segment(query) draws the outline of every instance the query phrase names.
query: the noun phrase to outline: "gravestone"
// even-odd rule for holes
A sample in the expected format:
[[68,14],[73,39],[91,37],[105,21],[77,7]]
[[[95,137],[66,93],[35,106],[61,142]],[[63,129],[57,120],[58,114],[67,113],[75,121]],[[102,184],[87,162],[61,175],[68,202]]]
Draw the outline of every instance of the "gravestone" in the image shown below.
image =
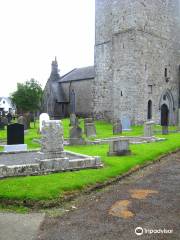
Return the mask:
[[70,116],[70,126],[74,126],[77,125],[77,120],[78,122],[76,115],[73,113],[71,113]]
[[178,130],[180,130],[180,107],[178,110]]
[[75,104],[76,106],[75,101],[75,93],[73,88],[72,91],[70,93],[70,113],[75,114],[76,110],[75,109]]
[[64,142],[63,133],[63,129],[62,124],[60,120],[44,120],[42,123],[42,128],[41,132],[42,136],[41,141],[41,152],[44,153],[45,157],[45,158],[50,159],[62,157],[64,157],[65,153],[64,152],[63,140]]
[[169,117],[169,112],[168,108],[166,104],[163,104],[161,107],[161,119],[162,133],[163,135],[167,135],[168,133]]
[[8,119],[6,117],[2,117],[2,121],[6,127],[8,124]]
[[132,152],[129,149],[129,140],[127,139],[118,139],[120,140],[115,140],[111,142],[109,146],[109,150],[108,155],[111,156],[119,156],[128,155]]
[[162,135],[168,135],[169,131],[168,130],[168,126],[162,126]]
[[87,118],[85,119],[84,120],[84,132],[87,137],[95,137],[96,135],[96,130],[94,122],[92,118]]
[[4,130],[5,124],[3,122],[1,116],[0,118],[0,130]]
[[24,125],[17,123],[13,124],[11,124],[7,126],[7,144],[9,145],[24,144]]
[[149,122],[145,122],[144,127],[144,136],[147,137],[152,137],[153,136],[153,132],[154,122],[152,121],[147,121]]
[[19,116],[17,120],[18,123],[24,125],[24,130],[27,130],[27,121],[25,117],[23,116]]
[[122,126],[122,130],[125,131],[130,131],[131,129],[131,122],[129,118],[130,117],[124,116],[123,116],[121,120]]
[[48,114],[46,113],[41,113],[39,117],[39,130],[41,134],[42,128],[42,122],[45,121],[49,121],[50,119]]
[[122,133],[122,125],[120,120],[116,120],[115,122],[114,120],[113,127],[113,134],[118,134]]
[[85,144],[85,141],[82,136],[82,129],[78,126],[74,126],[70,128],[69,137],[70,135],[69,140],[69,144],[72,145],[81,145]]
[[12,114],[9,112],[7,115],[8,124],[9,123],[11,123],[12,119]]

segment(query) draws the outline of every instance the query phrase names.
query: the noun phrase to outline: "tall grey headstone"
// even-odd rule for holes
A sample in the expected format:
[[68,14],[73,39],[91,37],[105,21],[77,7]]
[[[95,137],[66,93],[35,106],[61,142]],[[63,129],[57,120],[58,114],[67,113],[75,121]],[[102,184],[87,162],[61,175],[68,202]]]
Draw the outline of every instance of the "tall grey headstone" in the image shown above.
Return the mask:
[[162,126],[162,135],[168,135],[169,132],[168,127],[169,126]]
[[75,95],[74,88],[70,93],[70,112],[75,114]]
[[144,136],[147,137],[152,137],[153,135],[153,133],[154,121],[147,121],[149,122],[145,122],[144,127]]
[[85,141],[82,136],[82,129],[77,125],[78,126],[74,126],[70,128],[69,137],[69,144],[72,145],[81,145],[85,144]]
[[63,140],[64,142],[63,133],[63,129],[62,124],[60,120],[44,120],[42,123],[42,128],[41,135],[42,133],[41,146],[41,152],[45,154],[46,158],[54,158],[63,157],[64,155],[64,151]]
[[24,130],[27,130],[28,126],[27,127],[28,123],[27,125],[27,119],[23,116],[19,116],[17,120],[18,123],[24,125]]
[[118,134],[122,133],[122,126],[120,118],[119,120],[115,120],[113,124],[113,134]]
[[70,126],[74,126],[78,124],[78,120],[75,114],[73,113],[71,113],[70,116]]
[[96,135],[96,130],[94,122],[92,118],[87,118],[85,119],[84,120],[84,132],[87,137],[95,137]]
[[123,116],[121,120],[122,125],[122,129],[123,131],[127,131],[131,130],[131,122],[129,118],[130,117],[124,116]]

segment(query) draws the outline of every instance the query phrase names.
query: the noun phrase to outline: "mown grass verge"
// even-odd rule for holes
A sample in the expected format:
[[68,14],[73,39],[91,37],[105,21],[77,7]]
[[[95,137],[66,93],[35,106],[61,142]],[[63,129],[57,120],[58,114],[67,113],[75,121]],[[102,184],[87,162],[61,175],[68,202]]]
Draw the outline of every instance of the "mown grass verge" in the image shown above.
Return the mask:
[[52,174],[44,176],[22,177],[8,178],[0,181],[0,202],[9,204],[13,203],[28,206],[55,206],[59,204],[70,196],[72,196],[80,191],[84,190],[113,179],[129,171],[134,167],[143,165],[154,160],[163,155],[174,151],[180,148],[180,133],[174,133],[166,136],[167,140],[163,142],[159,142],[146,144],[131,145],[132,155],[123,157],[111,157],[107,156],[108,149],[108,145],[74,146],[69,146],[65,149],[84,154],[96,156],[97,155],[101,157],[105,167],[98,169],[90,169],[78,171]]

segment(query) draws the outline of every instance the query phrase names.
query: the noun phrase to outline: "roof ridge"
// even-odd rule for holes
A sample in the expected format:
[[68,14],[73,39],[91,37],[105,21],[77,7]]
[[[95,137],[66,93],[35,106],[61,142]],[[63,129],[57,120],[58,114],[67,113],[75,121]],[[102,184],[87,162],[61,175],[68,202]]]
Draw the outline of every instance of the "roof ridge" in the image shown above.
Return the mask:
[[61,77],[60,76],[60,80],[75,70],[79,68],[75,68],[65,74]]

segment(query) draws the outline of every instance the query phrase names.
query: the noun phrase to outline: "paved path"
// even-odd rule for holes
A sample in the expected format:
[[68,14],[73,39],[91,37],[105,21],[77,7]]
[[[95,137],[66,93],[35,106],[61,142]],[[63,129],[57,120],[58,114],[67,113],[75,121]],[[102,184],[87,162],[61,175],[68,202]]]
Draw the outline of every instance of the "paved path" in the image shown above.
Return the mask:
[[[46,217],[39,233],[38,239],[45,240],[134,240],[138,239],[172,240],[176,240],[180,239],[180,152],[164,158],[161,162],[150,166],[113,185],[106,188],[98,192],[94,192],[87,196],[83,196],[79,197],[75,204],[74,210],[67,213],[60,217],[54,218]],[[170,233],[153,233],[149,234],[145,231],[157,230],[164,231],[164,229]],[[142,227],[137,233],[141,234],[144,230],[144,235],[138,236],[135,233],[135,228]]]
[[0,213],[0,240],[33,240],[37,239],[37,235],[40,225],[43,220],[44,216],[44,214],[33,213],[31,214],[24,214],[6,213]]

